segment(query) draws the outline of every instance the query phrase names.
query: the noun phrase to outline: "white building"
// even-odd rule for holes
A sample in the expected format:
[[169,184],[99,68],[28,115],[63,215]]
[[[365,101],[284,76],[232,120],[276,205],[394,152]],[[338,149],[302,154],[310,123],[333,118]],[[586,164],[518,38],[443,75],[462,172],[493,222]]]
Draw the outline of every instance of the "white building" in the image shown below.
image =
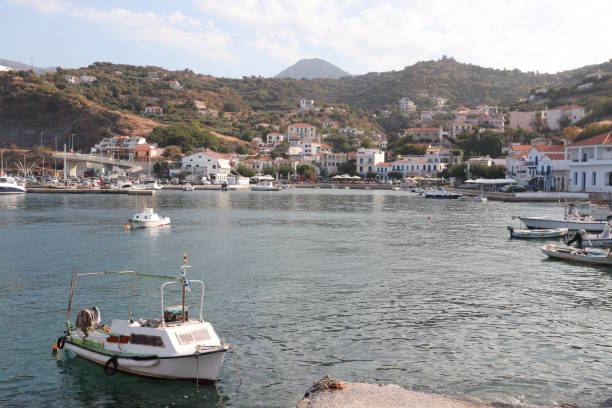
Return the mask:
[[428,158],[424,156],[406,156],[392,162],[391,171],[402,173],[404,177],[410,176],[433,177],[437,176],[438,172],[442,171],[447,167],[447,163],[441,162],[432,158]]
[[568,121],[569,124],[573,124],[581,120],[585,117],[585,108],[582,106],[573,104],[571,105],[565,105],[552,108],[548,110],[546,121],[548,128],[555,131],[560,129],[560,124],[564,119]]
[[357,150],[356,159],[356,171],[358,174],[365,175],[368,173],[372,173],[376,172],[376,164],[384,161],[384,152],[378,149],[361,148]]
[[168,84],[171,89],[176,90],[182,90],[183,88],[183,86],[176,80],[172,81],[171,80]]
[[301,99],[300,102],[300,109],[305,110],[309,110],[314,109],[314,100],[310,99]]
[[399,99],[398,103],[400,111],[404,113],[415,113],[416,111],[416,106],[409,98],[405,97]]
[[81,83],[86,84],[91,84],[97,80],[97,78],[93,76],[85,75],[81,75],[80,78],[79,77]]
[[569,155],[569,192],[612,193],[612,132],[606,132],[601,134],[572,144],[567,147],[567,151]]
[[70,84],[75,85],[79,84],[80,81],[78,77],[73,75],[64,75],[64,78],[66,82]]
[[448,101],[448,99],[439,97],[434,97],[433,100],[434,103],[437,108],[441,108],[445,106]]
[[302,148],[302,154],[305,156],[314,156],[318,154],[320,152],[321,148],[321,143],[312,141],[306,141],[301,143],[300,147]]
[[392,170],[392,163],[390,162],[381,162],[376,164],[376,168],[377,178],[378,181],[384,181],[382,182],[389,180],[388,175]]
[[181,168],[183,172],[195,174],[199,176],[205,176],[218,183],[226,182],[231,169],[230,162],[230,156],[208,150],[204,150],[182,158],[182,164]]
[[302,141],[305,140],[312,140],[316,138],[316,127],[312,125],[305,123],[295,123],[288,126],[287,133],[288,139],[298,139]]
[[532,145],[527,154],[527,159],[525,163],[526,177],[529,178],[528,184],[538,189],[551,190],[554,188],[554,180],[553,169],[557,172],[563,170],[567,171],[567,167],[558,162],[563,161],[565,147],[561,145],[539,145]]
[[144,114],[148,116],[161,116],[163,115],[163,111],[161,107],[159,106],[146,106],[144,110]]
[[273,147],[283,142],[284,138],[284,135],[280,133],[274,132],[273,132],[266,135],[266,140],[267,144]]
[[320,167],[325,170],[328,175],[332,175],[337,174],[338,167],[347,162],[348,161],[348,157],[347,153],[336,153],[326,152],[321,154]]

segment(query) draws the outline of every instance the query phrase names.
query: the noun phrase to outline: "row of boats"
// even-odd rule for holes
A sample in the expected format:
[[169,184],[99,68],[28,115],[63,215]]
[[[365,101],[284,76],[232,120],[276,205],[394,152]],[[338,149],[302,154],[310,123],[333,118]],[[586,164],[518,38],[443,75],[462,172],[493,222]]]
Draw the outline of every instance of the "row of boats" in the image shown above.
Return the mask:
[[[565,244],[548,243],[541,248],[542,252],[550,258],[602,265],[612,265],[612,222],[612,215],[608,209],[588,203],[582,205],[572,204],[568,205],[563,218],[546,216],[528,217],[524,216],[514,217],[518,219],[525,225],[525,229],[516,228],[508,226],[509,233],[511,238],[530,239],[547,239],[562,238],[566,240]],[[570,246],[570,242],[578,242],[579,247]],[[572,239],[567,241],[572,232]]]

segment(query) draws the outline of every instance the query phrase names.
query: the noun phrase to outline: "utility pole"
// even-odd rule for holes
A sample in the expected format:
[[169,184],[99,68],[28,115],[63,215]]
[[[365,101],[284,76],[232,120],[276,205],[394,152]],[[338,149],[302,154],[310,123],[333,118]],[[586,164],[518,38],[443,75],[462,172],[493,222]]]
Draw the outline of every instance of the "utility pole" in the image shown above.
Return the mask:
[[64,145],[64,161],[63,178],[64,182],[66,182],[67,163],[66,143],[65,142]]

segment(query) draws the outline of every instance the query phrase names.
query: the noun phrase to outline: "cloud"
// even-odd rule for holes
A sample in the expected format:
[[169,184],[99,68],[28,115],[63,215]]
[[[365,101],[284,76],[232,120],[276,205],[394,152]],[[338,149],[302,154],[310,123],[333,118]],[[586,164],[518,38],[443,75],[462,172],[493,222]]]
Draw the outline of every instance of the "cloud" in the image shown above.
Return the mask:
[[63,14],[82,21],[95,23],[100,30],[108,31],[111,35],[132,43],[153,47],[161,45],[202,58],[219,60],[227,62],[235,62],[236,58],[230,50],[231,37],[217,28],[213,20],[204,21],[194,18],[185,16],[181,11],[175,11],[168,15],[160,15],[153,12],[137,12],[122,8],[106,9],[100,9],[88,6],[82,6],[65,1],[57,0],[14,0],[15,3],[28,7],[40,13],[49,14]]
[[[481,0],[448,1],[434,0],[388,1],[288,0],[194,0],[197,7],[206,15],[246,31],[252,43],[276,58],[286,49],[285,63],[293,63],[297,55],[312,54],[313,49],[324,55],[340,55],[366,70],[379,71],[402,68],[419,60],[437,58],[445,54],[466,62],[500,68],[518,67],[524,70],[557,71],[609,59],[607,39],[612,38],[612,29],[605,19],[612,13],[612,2],[600,0],[581,3],[557,0]],[[351,71],[351,67],[342,67]]]

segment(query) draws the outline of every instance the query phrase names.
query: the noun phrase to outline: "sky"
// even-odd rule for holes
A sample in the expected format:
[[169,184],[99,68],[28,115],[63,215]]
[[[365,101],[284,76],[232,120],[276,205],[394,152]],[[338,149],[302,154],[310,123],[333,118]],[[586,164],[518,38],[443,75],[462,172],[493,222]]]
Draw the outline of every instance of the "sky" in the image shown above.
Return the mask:
[[238,77],[254,75],[273,76],[300,59],[320,57],[353,74],[398,70],[422,60],[436,60],[446,55],[459,61],[488,67],[552,73],[612,59],[612,25],[609,20],[612,13],[612,0],[587,0],[579,2],[564,0],[395,0],[383,1],[361,0],[124,0],[0,0],[0,57],[30,64],[30,57],[37,66],[81,67],[100,61],[138,65],[154,65],[169,69],[191,69],[199,73],[228,77]]

